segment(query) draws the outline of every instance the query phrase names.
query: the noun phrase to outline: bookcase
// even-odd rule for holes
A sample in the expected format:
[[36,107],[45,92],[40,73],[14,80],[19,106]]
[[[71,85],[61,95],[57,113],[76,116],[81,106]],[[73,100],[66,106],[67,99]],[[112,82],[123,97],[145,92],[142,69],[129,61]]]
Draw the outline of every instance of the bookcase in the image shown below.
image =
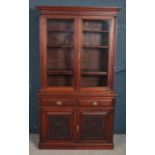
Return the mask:
[[113,89],[114,69],[114,62],[116,42],[116,19],[120,9],[116,7],[70,7],[38,6],[39,13],[40,38],[41,82],[41,88],[38,93],[40,120],[40,139],[39,148],[42,149],[113,149],[113,133],[114,121],[115,103],[116,95]]

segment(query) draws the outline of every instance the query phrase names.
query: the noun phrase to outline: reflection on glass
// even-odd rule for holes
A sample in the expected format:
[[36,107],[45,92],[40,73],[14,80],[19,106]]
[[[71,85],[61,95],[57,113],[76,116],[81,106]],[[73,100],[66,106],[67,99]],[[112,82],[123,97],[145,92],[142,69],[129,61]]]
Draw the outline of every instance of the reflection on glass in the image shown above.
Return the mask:
[[107,71],[108,65],[108,58],[109,38],[109,21],[107,20],[102,20],[104,21],[98,20],[84,20],[83,23],[83,33],[82,44],[83,48],[82,52],[81,69],[81,86],[84,87],[102,87],[107,85],[107,75],[108,69]]
[[50,86],[73,86],[73,67],[74,45],[73,40],[74,42],[73,24],[73,20],[68,20],[54,19],[50,20],[50,18],[47,23],[47,84]]

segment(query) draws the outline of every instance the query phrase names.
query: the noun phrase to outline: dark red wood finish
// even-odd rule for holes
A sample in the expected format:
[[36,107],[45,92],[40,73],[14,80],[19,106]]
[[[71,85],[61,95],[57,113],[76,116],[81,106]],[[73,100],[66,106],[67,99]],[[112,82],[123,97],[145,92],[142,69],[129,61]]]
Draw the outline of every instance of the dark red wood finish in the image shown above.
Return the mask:
[[[115,7],[55,7],[39,6],[38,9],[40,13],[40,47],[41,69],[41,88],[38,94],[40,111],[40,139],[39,148],[42,149],[113,149],[113,131],[114,121],[115,101],[116,95],[113,89],[114,69],[114,61],[116,41],[116,17],[120,9]],[[65,29],[54,30],[49,27],[47,28],[47,19],[59,19],[64,20],[71,19],[73,22],[74,43],[73,48],[73,70],[47,70],[47,31],[63,31],[68,32],[73,31]],[[83,48],[99,49],[108,48],[108,65],[107,72],[103,71],[82,71]],[[85,30],[88,33],[109,33],[109,46],[103,46],[83,45],[83,34]],[[64,76],[73,76],[73,84],[69,86],[48,86],[48,75],[56,75],[58,74]],[[100,21],[105,20],[110,20],[109,30],[88,30],[84,29],[83,24],[84,20]],[[100,85],[98,86],[93,80],[95,87],[83,87],[81,84],[82,76],[94,76],[100,78],[103,76],[107,76],[107,86]],[[94,130],[89,131],[89,126],[95,127]],[[71,46],[66,48],[72,48]],[[62,55],[60,59],[63,59]]]

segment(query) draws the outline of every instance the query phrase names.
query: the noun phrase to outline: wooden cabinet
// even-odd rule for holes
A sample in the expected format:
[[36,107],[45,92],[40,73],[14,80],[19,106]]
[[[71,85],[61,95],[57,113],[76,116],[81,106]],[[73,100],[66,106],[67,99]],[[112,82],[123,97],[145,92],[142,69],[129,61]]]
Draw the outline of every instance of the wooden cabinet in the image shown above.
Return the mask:
[[40,47],[41,69],[41,88],[38,94],[40,110],[40,139],[39,148],[44,149],[113,149],[113,130],[114,122],[115,100],[116,96],[113,88],[114,66],[114,57],[116,42],[116,18],[120,9],[115,7],[55,7],[39,6],[38,8],[40,15]]

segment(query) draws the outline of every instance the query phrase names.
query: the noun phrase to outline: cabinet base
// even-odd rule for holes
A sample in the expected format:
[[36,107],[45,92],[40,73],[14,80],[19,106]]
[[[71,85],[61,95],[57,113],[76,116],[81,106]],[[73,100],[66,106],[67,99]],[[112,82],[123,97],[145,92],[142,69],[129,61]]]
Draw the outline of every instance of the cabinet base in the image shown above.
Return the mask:
[[94,144],[85,143],[81,144],[82,143],[78,144],[80,143],[76,144],[78,143],[73,144],[75,143],[69,144],[55,144],[51,143],[53,144],[49,143],[39,143],[39,149],[55,149],[70,150],[111,150],[115,147],[114,146],[112,143],[96,144],[92,143]]

